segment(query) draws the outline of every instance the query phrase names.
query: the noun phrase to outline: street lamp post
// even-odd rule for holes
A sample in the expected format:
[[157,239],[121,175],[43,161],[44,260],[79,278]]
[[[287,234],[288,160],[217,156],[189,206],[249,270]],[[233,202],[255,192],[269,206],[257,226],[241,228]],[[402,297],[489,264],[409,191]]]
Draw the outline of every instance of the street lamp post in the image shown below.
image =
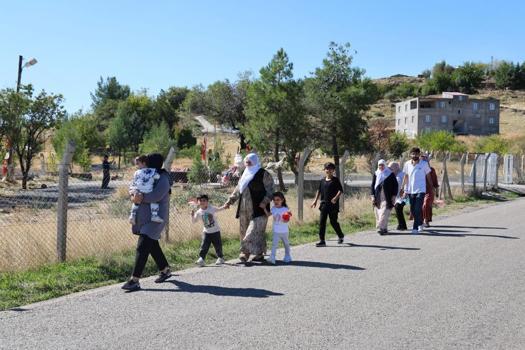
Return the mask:
[[[8,137],[7,143],[8,147],[7,168],[7,181],[14,181],[14,151],[12,141],[12,139]],[[31,66],[39,62],[34,58],[32,58],[23,65],[23,56],[19,54],[18,67],[18,75],[17,79],[16,92],[19,93],[21,85],[21,81],[22,73],[23,69]]]

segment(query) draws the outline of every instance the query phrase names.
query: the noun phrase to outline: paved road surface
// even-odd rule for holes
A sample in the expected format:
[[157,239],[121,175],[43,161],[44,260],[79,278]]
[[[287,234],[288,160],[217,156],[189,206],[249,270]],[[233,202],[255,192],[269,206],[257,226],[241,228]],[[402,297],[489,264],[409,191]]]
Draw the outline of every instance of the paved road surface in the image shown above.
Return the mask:
[[328,248],[316,248],[310,245],[293,248],[294,264],[290,266],[212,267],[181,271],[170,283],[156,285],[149,279],[143,282],[143,291],[125,294],[116,285],[11,311],[0,313],[0,349],[161,349],[411,349],[525,349],[525,234],[521,219],[525,210],[525,199],[514,201],[437,220],[434,228],[423,236],[395,235],[382,237],[371,233],[360,233],[347,239],[356,245],[337,246],[332,240]]

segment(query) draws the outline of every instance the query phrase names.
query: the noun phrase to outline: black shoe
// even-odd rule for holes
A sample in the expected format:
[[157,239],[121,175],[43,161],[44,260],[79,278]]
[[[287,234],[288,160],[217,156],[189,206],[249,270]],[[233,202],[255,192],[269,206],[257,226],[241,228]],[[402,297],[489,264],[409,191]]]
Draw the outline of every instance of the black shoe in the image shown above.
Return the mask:
[[377,232],[381,235],[385,235],[389,232],[385,229],[382,229]]
[[407,230],[407,227],[403,227],[405,228],[399,226],[395,229],[399,231],[403,231]]
[[343,244],[344,242],[344,237],[345,236],[341,237],[338,239],[338,244]]
[[134,281],[133,279],[129,279],[121,288],[124,290],[129,291],[136,291],[140,289],[141,287],[139,281]]
[[167,272],[160,272],[159,277],[153,282],[158,283],[162,283],[168,279],[172,276],[171,270],[169,269],[168,268]]
[[326,247],[326,243],[325,241],[321,241],[317,243],[316,246],[317,247]]

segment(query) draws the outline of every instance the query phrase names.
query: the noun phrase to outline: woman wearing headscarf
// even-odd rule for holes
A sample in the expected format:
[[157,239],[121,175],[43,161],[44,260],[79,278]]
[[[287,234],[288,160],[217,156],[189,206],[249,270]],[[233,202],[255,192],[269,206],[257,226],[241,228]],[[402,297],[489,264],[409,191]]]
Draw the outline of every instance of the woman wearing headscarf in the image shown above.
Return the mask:
[[399,194],[405,173],[400,169],[399,163],[395,162],[390,162],[388,166],[395,176],[398,183],[398,192],[396,197],[396,201],[394,206],[398,223],[397,229],[402,231],[407,230],[407,226],[404,214],[405,199],[401,198]]
[[377,232],[382,235],[386,234],[388,231],[388,222],[391,210],[394,206],[395,200],[398,193],[398,183],[394,174],[386,165],[386,161],[382,159],[378,161],[378,168],[374,174],[371,186],[371,197],[375,212]]
[[266,252],[266,238],[265,233],[267,222],[267,213],[270,209],[269,205],[272,199],[274,184],[273,177],[264,169],[260,165],[258,156],[254,153],[250,153],[244,159],[244,163],[245,169],[235,189],[225,204],[226,209],[239,200],[236,217],[240,222],[240,232],[241,246],[239,259],[243,262],[248,261],[250,255],[254,255],[253,261],[265,262],[264,255]]
[[[163,168],[163,156],[157,153],[147,155],[147,163],[149,168],[154,168],[160,176],[154,185],[152,192],[142,194],[140,193],[131,196],[131,201],[139,206],[136,217],[135,223],[132,227],[132,233],[138,235],[135,262],[131,278],[121,288],[130,291],[141,289],[139,281],[150,254],[155,262],[160,272],[159,276],[154,283],[161,283],[172,276],[167,260],[159,244],[159,240],[167,222],[169,213],[170,186],[169,175]],[[151,221],[151,214],[150,203],[158,203],[159,207],[158,214],[164,221],[160,223]]]

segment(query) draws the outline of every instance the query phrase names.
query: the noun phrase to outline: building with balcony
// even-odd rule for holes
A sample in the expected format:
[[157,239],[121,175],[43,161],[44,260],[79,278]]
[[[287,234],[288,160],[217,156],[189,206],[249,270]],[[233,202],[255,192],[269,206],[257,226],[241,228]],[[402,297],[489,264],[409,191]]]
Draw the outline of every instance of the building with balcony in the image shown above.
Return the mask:
[[440,95],[433,95],[411,99],[401,102],[395,104],[395,130],[406,134],[409,138],[413,138],[422,133],[441,130],[446,130],[452,132],[457,135],[490,135],[499,133],[500,113],[500,107],[499,100],[491,98],[482,99],[476,98],[471,98],[466,94],[455,92],[444,92]]

